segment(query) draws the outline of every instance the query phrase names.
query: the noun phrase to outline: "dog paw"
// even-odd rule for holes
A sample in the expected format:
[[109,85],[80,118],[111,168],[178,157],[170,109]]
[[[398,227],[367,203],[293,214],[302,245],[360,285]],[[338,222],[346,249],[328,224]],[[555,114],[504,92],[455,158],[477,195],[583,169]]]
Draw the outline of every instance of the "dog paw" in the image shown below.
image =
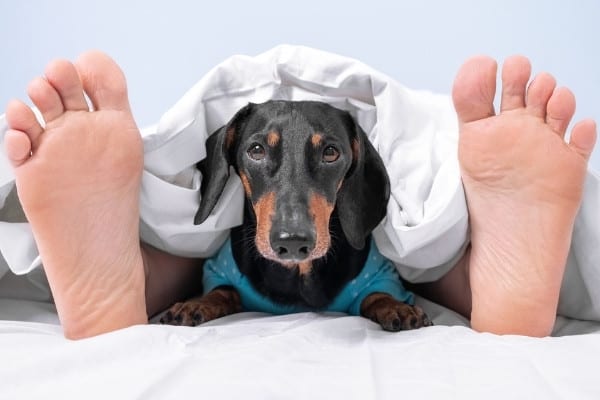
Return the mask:
[[160,323],[164,324],[188,326],[195,326],[221,317],[242,311],[241,299],[238,293],[232,288],[227,287],[225,288],[218,288],[201,297],[194,298],[187,301],[174,304],[160,319]]
[[160,319],[161,324],[177,325],[182,326],[196,326],[204,322],[206,322],[210,319],[205,318],[205,314],[202,309],[202,304],[198,301],[188,301],[174,304]]
[[383,329],[387,331],[394,332],[419,328],[433,325],[432,321],[420,307],[400,302],[388,295],[382,294],[374,294],[372,298],[367,298],[362,310],[362,315],[380,324]]
[[429,318],[419,306],[412,306],[401,303],[381,311],[381,316],[377,322],[381,325],[384,330],[394,332],[402,330],[406,330],[415,329],[423,327],[432,326],[433,324]]

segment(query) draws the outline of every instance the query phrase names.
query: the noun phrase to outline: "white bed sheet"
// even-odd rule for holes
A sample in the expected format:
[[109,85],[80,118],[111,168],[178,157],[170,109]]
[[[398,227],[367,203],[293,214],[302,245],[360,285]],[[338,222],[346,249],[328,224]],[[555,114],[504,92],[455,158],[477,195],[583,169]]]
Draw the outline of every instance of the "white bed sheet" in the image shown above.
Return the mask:
[[0,399],[186,399],[190,398],[255,399],[502,399],[600,399],[597,365],[600,354],[600,324],[559,318],[554,335],[568,335],[575,331],[578,335],[537,339],[476,333],[464,325],[464,321],[453,313],[418,298],[438,325],[419,330],[396,333],[383,332],[377,324],[362,318],[331,314],[305,313],[281,316],[247,313],[226,317],[196,328],[154,325],[134,327],[79,341],[65,340],[55,314],[48,303],[7,300],[0,301],[0,319],[28,316],[29,322],[0,321]]

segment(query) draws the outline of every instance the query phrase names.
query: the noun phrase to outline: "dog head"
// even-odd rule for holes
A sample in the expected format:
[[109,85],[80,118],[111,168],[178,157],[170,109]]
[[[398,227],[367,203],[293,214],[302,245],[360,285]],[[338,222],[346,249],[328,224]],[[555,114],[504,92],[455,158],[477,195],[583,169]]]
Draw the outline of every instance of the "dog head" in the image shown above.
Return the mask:
[[363,249],[366,238],[385,215],[389,194],[389,181],[383,162],[361,128],[347,112],[319,102],[270,101],[262,104],[250,104],[238,111],[229,123],[210,136],[207,142],[207,157],[197,165],[203,174],[200,205],[194,221],[198,225],[207,218],[217,203],[229,176],[229,167],[233,166],[240,177],[256,224],[255,244],[262,256],[284,265],[298,265],[324,256],[330,248],[331,238],[329,229],[332,212],[336,209],[344,236],[353,248]]

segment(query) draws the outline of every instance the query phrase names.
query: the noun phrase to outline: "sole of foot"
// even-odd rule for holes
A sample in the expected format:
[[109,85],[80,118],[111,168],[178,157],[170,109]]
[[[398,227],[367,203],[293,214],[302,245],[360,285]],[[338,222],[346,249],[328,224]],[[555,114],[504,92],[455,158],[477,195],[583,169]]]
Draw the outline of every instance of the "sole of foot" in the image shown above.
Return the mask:
[[550,334],[554,324],[560,288],[570,244],[574,221],[580,205],[588,161],[596,140],[596,124],[590,120],[581,121],[572,128],[569,142],[565,142],[565,134],[575,110],[575,98],[567,88],[557,88],[553,77],[545,73],[539,74],[530,83],[531,65],[525,57],[516,56],[505,60],[502,71],[502,86],[500,112],[496,113],[493,103],[496,90],[497,63],[488,57],[476,57],[467,61],[458,72],[453,89],[453,98],[459,121],[459,159],[470,219],[471,233],[471,250],[469,264],[469,276],[472,295],[471,323],[474,329],[500,334],[520,334],[532,336],[545,336]]
[[[43,116],[45,124],[40,124],[31,109],[16,99],[7,105],[6,116],[10,128],[5,137],[6,152],[13,165],[19,197],[33,232],[52,291],[65,336],[69,338],[81,338],[147,322],[144,294],[144,271],[139,242],[139,194],[143,160],[143,148],[140,134],[130,111],[124,75],[115,62],[103,53],[90,52],[81,56],[75,63],[59,60],[48,64],[44,77],[33,79],[28,88],[28,94]],[[94,106],[91,112],[85,94]]]

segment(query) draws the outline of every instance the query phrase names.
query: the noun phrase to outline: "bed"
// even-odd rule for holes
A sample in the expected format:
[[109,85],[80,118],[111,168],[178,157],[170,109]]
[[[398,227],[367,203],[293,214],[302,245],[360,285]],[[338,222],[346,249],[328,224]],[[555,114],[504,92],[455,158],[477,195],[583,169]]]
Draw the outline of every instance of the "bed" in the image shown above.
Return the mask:
[[[152,325],[138,326],[75,342],[64,339],[30,230],[15,195],[14,178],[4,158],[0,157],[0,308],[0,353],[4,362],[0,365],[0,398],[187,398],[191,397],[252,398],[545,398],[600,399],[595,367],[600,354],[600,262],[600,214],[600,180],[594,171],[588,173],[584,202],[577,219],[553,337],[541,339],[475,333],[462,316],[419,297],[417,301],[433,319],[435,326],[409,332],[389,333],[363,318],[330,313],[303,313],[280,316],[251,313],[232,315],[195,328]],[[208,257],[225,241],[230,228],[240,223],[243,195],[239,179],[232,176],[212,216],[199,227],[192,224],[199,198],[198,192],[202,177],[193,165],[205,156],[205,138],[248,102],[262,102],[270,99],[321,100],[351,111],[385,161],[393,188],[387,217],[373,234],[382,253],[395,262],[402,277],[418,283],[442,276],[461,255],[468,241],[468,218],[456,157],[456,119],[449,97],[407,88],[358,61],[304,47],[280,46],[256,57],[234,56],[213,69],[153,125],[143,129],[145,163],[141,199],[141,239],[157,247],[183,256]],[[7,125],[0,117],[0,133]]]
[[560,399],[596,399],[599,395],[596,366],[600,353],[600,324],[559,318],[552,338],[540,339],[475,333],[467,327],[464,320],[449,311],[422,300],[418,301],[433,317],[437,326],[394,334],[382,331],[376,324],[361,318],[330,314],[307,313],[279,316],[245,313],[231,316],[195,328],[154,325],[138,326],[80,341],[69,341],[63,338],[55,313],[48,304],[4,299],[0,303],[0,343],[2,388],[0,398],[13,399],[60,398],[118,399],[233,398],[279,399],[306,398],[385,399],[389,398]]

